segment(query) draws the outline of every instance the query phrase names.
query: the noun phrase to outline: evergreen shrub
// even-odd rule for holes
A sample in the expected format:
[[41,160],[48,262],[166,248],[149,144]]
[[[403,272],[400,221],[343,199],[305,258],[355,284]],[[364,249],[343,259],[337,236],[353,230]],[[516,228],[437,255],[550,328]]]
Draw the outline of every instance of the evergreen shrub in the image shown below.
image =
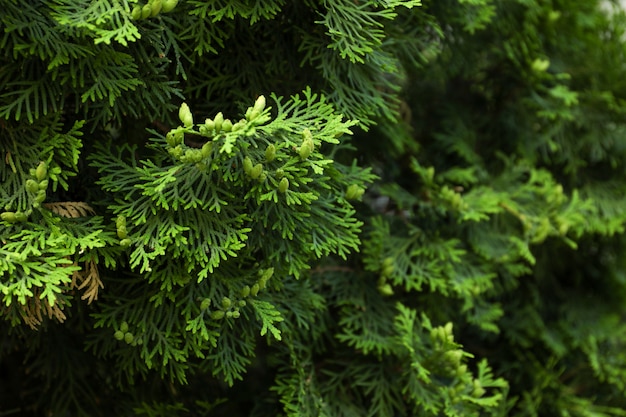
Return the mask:
[[626,42],[626,16],[614,2],[581,0],[0,0],[0,416],[436,416],[597,417],[626,415]]

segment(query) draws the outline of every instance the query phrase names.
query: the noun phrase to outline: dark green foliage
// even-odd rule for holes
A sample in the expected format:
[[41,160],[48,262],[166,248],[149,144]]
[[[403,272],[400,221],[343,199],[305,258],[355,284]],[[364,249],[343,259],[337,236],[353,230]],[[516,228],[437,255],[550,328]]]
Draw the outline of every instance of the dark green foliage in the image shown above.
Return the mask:
[[0,0],[0,317],[0,415],[287,416],[551,416],[626,416],[626,265],[624,233],[626,222],[626,151],[625,14],[611,2],[516,0],[377,1],[371,0],[300,1],[68,0],[28,1]]

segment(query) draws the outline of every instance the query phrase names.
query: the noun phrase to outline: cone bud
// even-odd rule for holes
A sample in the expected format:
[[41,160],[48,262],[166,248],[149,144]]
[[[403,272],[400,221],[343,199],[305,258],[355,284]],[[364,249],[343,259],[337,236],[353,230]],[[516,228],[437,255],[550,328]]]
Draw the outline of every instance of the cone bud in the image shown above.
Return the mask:
[[193,125],[193,116],[187,103],[183,102],[179,110],[179,117],[181,121],[185,127],[192,127]]
[[278,187],[278,191],[282,193],[284,193],[288,190],[289,186],[289,180],[285,177],[283,177],[279,183]]

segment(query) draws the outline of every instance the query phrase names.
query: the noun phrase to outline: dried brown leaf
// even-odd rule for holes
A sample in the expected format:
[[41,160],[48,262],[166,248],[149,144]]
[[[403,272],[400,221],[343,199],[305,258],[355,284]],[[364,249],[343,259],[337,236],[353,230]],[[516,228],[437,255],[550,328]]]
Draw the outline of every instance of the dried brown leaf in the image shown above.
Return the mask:
[[96,213],[95,210],[88,204],[84,202],[55,202],[53,203],[47,203],[43,204],[44,207],[57,214],[64,217],[73,218],[83,217],[97,214]]

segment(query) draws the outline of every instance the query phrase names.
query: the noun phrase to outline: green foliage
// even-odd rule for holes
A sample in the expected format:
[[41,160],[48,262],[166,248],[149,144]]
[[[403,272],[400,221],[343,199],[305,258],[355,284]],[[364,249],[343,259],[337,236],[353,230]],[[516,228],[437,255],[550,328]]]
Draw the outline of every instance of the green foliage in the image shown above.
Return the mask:
[[341,0],[264,1],[0,0],[0,415],[293,416],[626,416],[625,233],[626,93],[623,70],[626,15],[616,4],[596,1],[482,0],[407,1]]

